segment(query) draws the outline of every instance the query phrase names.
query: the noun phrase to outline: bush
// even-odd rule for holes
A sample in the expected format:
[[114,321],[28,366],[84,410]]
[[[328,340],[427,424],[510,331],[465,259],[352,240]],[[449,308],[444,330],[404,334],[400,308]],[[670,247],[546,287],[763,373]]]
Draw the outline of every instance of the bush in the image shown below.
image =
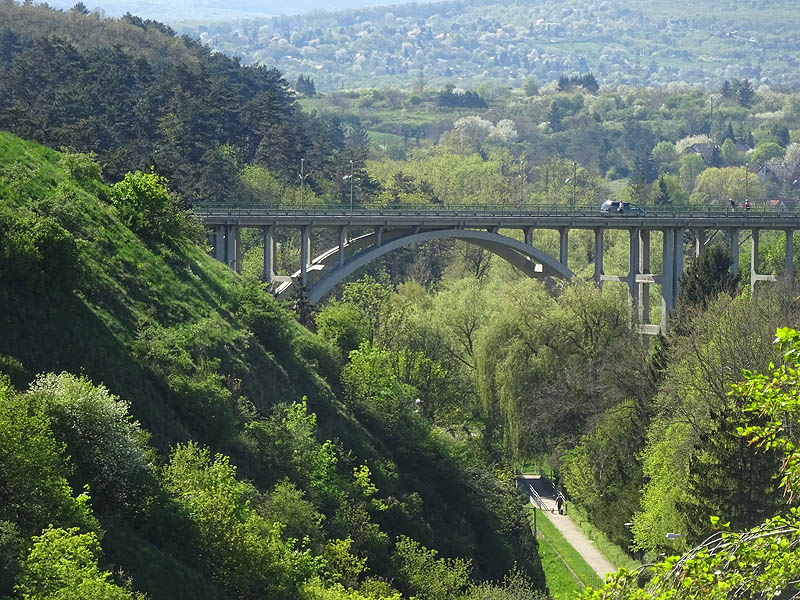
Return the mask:
[[0,277],[21,283],[30,288],[64,291],[72,289],[80,274],[79,250],[77,240],[53,219],[48,217],[26,217],[16,214],[9,209],[0,211]]

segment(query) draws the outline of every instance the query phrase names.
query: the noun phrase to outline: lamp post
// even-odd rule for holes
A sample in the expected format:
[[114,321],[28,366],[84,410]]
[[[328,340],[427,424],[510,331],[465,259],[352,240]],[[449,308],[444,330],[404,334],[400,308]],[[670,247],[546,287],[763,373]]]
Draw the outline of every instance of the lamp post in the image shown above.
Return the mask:
[[748,194],[749,172],[749,163],[745,163],[745,200],[746,204],[748,201]]
[[300,179],[300,201],[301,207],[304,203],[304,182],[306,176],[304,170],[304,158],[301,158],[300,173],[299,175]]
[[352,217],[353,211],[353,159],[350,159],[350,171],[349,175],[350,183],[350,214]]

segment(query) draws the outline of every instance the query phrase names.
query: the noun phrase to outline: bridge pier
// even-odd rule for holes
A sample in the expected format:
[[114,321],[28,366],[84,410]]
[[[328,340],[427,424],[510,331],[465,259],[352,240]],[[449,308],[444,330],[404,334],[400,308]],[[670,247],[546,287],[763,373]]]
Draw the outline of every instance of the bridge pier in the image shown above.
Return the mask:
[[639,322],[645,324],[650,324],[650,284],[653,279],[650,266],[650,230],[639,230],[639,265],[638,296],[639,300],[638,307],[638,312]]
[[348,240],[348,227],[339,227],[339,232],[338,255],[339,259],[338,263],[340,268],[344,266],[344,250],[345,244]]
[[308,267],[310,266],[311,250],[311,226],[301,226],[301,254],[300,258],[301,262],[300,275],[300,280],[302,289],[305,290],[308,284]]
[[661,287],[661,311],[660,330],[663,336],[667,334],[671,314],[676,300],[674,283],[675,279],[675,268],[676,242],[680,244],[681,234],[680,229],[672,228],[663,229],[662,262]]
[[639,305],[639,290],[637,284],[637,278],[639,266],[639,228],[629,229],[629,268],[627,278],[628,287],[634,309],[638,311]]
[[792,286],[793,280],[793,259],[794,255],[793,240],[794,229],[788,229],[784,231],[786,236],[785,245],[785,255],[784,276],[788,285]]
[[241,248],[240,237],[240,228],[236,225],[225,225],[225,261],[227,265],[237,273],[241,273],[240,246]]
[[524,229],[523,227],[524,239],[524,243],[530,246],[534,245],[533,244],[533,228],[531,227],[525,227]]
[[263,279],[267,284],[271,291],[275,275],[274,264],[275,253],[274,238],[274,226],[266,226],[262,228],[263,256]]
[[568,242],[569,228],[563,227],[559,229],[560,248],[559,257],[559,262],[566,267],[568,264]]
[[595,237],[594,246],[594,257],[595,261],[594,266],[594,276],[593,278],[595,283],[598,287],[602,287],[603,273],[603,259],[604,247],[603,242],[604,232],[604,228],[598,228],[594,230]]
[[219,225],[214,227],[214,255],[215,259],[226,264],[225,253],[225,226]]
[[729,271],[731,276],[735,276],[739,274],[739,229],[731,229],[728,233],[729,252],[731,257],[731,263]]

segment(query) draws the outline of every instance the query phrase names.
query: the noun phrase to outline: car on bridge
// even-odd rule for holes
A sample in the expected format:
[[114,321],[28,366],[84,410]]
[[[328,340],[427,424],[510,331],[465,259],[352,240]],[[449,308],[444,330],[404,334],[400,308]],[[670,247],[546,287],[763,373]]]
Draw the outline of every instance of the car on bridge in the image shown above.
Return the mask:
[[646,212],[645,210],[629,202],[607,200],[600,206],[600,212],[607,215],[628,216],[645,216]]

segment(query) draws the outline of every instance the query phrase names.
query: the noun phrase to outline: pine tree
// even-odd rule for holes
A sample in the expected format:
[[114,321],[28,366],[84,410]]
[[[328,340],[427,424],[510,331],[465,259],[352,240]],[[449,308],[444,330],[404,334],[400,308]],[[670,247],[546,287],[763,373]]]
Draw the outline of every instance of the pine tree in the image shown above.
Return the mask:
[[663,175],[658,178],[657,183],[657,192],[654,200],[654,204],[658,206],[664,206],[668,205],[671,201],[671,199],[667,185]]
[[737,100],[740,106],[747,108],[751,107],[756,96],[751,83],[748,79],[743,79],[740,83],[737,93]]

